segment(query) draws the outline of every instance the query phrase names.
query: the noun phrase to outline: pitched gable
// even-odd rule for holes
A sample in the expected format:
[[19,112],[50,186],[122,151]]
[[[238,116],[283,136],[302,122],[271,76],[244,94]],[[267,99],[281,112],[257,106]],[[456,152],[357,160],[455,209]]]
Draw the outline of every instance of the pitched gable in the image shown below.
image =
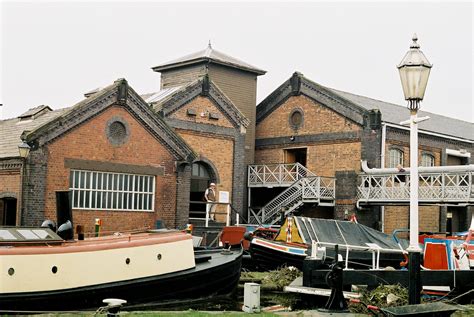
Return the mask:
[[344,98],[336,94],[329,89],[309,80],[300,73],[296,72],[274,91],[257,106],[257,116],[256,118],[257,124],[261,121],[286,101],[290,96],[303,95],[339,114],[360,125],[364,125],[369,111]]
[[192,150],[179,135],[178,135],[157,115],[151,110],[146,102],[128,85],[127,81],[123,79],[119,79],[112,84],[72,107],[60,115],[31,131],[27,131],[22,135],[22,139],[26,140],[34,149],[47,143],[52,141],[92,118],[111,106],[116,105],[122,106],[131,114],[162,144],[168,149],[177,160],[191,160],[196,156]]
[[[241,127],[241,126],[246,127],[249,125],[249,121],[223,92],[206,76],[189,84],[173,90],[172,93],[168,93],[169,89],[165,92],[153,94],[157,96],[161,95],[165,97],[150,103],[155,111],[159,111],[164,117],[171,117],[176,113],[182,112],[185,107],[193,100],[200,96],[206,97],[211,101],[213,105],[231,125],[233,127],[237,129]],[[210,112],[203,114],[208,118],[212,120],[212,111],[208,111]],[[201,115],[201,113],[196,113],[196,115]]]

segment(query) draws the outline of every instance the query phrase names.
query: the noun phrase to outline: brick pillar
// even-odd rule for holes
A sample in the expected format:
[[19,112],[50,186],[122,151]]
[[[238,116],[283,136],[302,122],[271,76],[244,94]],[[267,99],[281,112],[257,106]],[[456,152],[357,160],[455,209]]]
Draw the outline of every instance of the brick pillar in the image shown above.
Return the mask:
[[[28,159],[27,157],[26,167],[24,171],[23,198],[23,204],[21,212],[21,225],[30,226],[40,226],[45,219],[44,209],[45,211],[46,187],[47,157],[47,150],[43,147],[41,148],[30,152]],[[52,220],[56,222],[56,219],[50,219]]]
[[[240,134],[238,131],[236,137],[234,140],[234,152],[233,181],[232,188],[233,186],[232,201],[232,207],[245,217],[247,217],[246,203],[247,199],[247,178],[247,166],[245,163],[245,134]],[[231,219],[231,223],[233,223],[234,219]]]
[[191,178],[191,164],[187,163],[182,163],[177,165],[177,191],[176,198],[177,196],[176,209],[176,218],[175,222],[177,228],[183,228],[189,221],[190,188]]
[[356,212],[356,208],[355,204],[356,200],[357,176],[355,171],[336,171],[336,190],[336,203],[334,213],[334,219],[343,220],[345,215],[345,210],[350,215]]

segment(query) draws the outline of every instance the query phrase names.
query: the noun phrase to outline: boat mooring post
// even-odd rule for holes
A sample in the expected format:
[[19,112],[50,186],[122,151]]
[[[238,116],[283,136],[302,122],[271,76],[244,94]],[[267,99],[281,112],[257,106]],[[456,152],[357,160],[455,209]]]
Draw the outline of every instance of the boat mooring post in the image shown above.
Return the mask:
[[408,286],[409,304],[412,305],[416,304],[420,304],[421,290],[421,282],[420,263],[421,253],[419,252],[410,250],[408,254],[409,260],[408,264],[409,276]]

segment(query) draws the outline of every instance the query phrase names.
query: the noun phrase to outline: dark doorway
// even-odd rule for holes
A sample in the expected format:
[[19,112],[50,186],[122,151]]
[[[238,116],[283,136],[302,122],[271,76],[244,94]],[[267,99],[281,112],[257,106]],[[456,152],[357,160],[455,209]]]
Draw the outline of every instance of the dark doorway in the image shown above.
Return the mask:
[[7,226],[15,226],[16,224],[17,210],[17,199],[15,198],[4,198],[0,200],[0,218],[2,221],[2,225]]
[[467,207],[452,207],[450,206],[447,208],[446,231],[451,233],[456,232],[462,232],[468,230],[470,224],[468,223],[467,214]]
[[445,164],[450,166],[455,165],[467,165],[468,163],[468,159],[464,157],[460,157],[451,155],[447,155],[447,164]]
[[286,149],[285,152],[285,163],[299,163],[304,166],[306,167],[307,157],[307,148],[294,148],[292,149]]
[[205,218],[206,206],[204,198],[204,194],[209,185],[212,181],[211,178],[211,174],[207,165],[199,162],[197,162],[192,164],[192,172],[190,190],[190,209],[189,218]]

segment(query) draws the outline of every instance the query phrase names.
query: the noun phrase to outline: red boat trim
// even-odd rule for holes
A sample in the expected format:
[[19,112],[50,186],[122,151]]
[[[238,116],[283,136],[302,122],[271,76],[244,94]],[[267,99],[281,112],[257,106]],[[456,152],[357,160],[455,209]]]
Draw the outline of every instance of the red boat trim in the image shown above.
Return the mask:
[[121,236],[114,236],[77,241],[67,241],[60,245],[27,246],[0,248],[0,255],[22,255],[45,254],[54,254],[71,253],[96,251],[117,249],[144,246],[158,244],[163,244],[180,241],[191,240],[192,236],[179,232],[173,232],[171,233],[163,233],[155,234],[151,233]]

